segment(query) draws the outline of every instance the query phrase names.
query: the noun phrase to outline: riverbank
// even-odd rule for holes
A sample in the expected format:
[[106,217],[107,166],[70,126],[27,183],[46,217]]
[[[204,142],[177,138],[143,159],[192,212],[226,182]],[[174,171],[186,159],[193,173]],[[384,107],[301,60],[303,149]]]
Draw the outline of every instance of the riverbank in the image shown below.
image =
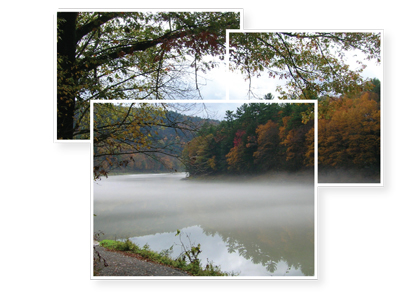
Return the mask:
[[224,276],[233,275],[221,271],[220,268],[210,263],[207,264],[205,268],[202,267],[200,261],[197,257],[200,252],[200,245],[193,247],[182,256],[176,259],[172,259],[168,254],[163,254],[152,251],[146,246],[141,248],[128,240],[124,242],[120,241],[104,240],[99,243],[95,241],[94,246],[94,276]]
[[270,182],[283,183],[287,182],[308,183],[314,183],[314,169],[312,168],[306,170],[294,172],[280,171],[273,171],[261,174],[229,174],[209,175],[205,175],[195,176],[191,175],[183,179],[188,180],[198,181],[211,182],[219,181],[217,182]]

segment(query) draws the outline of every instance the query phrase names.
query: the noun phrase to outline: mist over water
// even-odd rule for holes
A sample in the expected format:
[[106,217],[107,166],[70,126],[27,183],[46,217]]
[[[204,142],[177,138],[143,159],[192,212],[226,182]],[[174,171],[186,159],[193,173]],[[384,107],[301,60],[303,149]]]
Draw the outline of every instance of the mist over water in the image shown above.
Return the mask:
[[375,170],[359,170],[343,169],[339,168],[335,169],[325,169],[321,168],[318,172],[318,183],[350,183],[348,184],[357,183],[380,183],[380,172]]
[[[182,243],[196,245],[200,242],[202,252],[199,257],[204,265],[209,260],[220,266],[223,271],[239,272],[243,276],[307,276],[314,275],[314,190],[313,179],[302,176],[293,178],[287,176],[280,178],[275,176],[249,180],[237,178],[223,181],[185,180],[185,173],[173,174],[149,174],[114,176],[94,182],[94,232],[103,231],[105,239],[129,239],[142,246],[147,243],[152,250],[159,251],[173,247],[172,257],[177,257],[182,251]],[[181,240],[175,235],[178,228],[181,232]]]

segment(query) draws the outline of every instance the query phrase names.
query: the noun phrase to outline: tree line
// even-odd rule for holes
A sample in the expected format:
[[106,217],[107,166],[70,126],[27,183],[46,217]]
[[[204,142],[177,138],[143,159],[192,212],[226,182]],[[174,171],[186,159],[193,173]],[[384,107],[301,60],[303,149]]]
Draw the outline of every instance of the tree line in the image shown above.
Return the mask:
[[[308,169],[314,167],[314,111],[313,104],[287,103],[245,103],[235,111],[227,111],[224,120],[217,125],[204,124],[197,136],[185,145],[182,155],[187,171],[192,175],[239,174],[255,174],[273,171],[296,171]],[[380,83],[378,79],[373,79],[366,86],[365,90],[356,94],[343,95],[335,97],[329,96],[323,96],[318,99],[318,162],[319,170],[347,169],[360,170],[369,175],[378,176],[380,172]],[[270,94],[264,98],[272,99]]]
[[274,170],[287,170],[294,171],[313,166],[313,148],[314,136],[313,132],[314,122],[311,118],[305,121],[302,116],[311,113],[314,109],[312,103],[245,103],[235,111],[226,111],[225,119],[217,125],[206,124],[202,127],[197,136],[186,145],[182,153],[183,160],[188,172],[192,175],[231,174],[252,174]]
[[[217,121],[187,116],[183,114],[187,109],[185,104],[157,103],[138,103],[124,104],[94,103],[94,177],[104,176],[114,169],[125,172],[186,171],[193,175],[240,174],[256,174],[272,171],[298,171],[312,168],[314,164],[314,103],[289,102],[269,102],[245,103],[238,108],[236,112],[226,111],[224,121]],[[375,79],[370,81],[365,90],[357,94],[337,96],[323,96],[318,99],[318,163],[320,171],[336,169],[349,169],[360,170],[371,175],[379,175],[380,169],[380,81]],[[269,93],[264,100],[269,100],[274,97]]]

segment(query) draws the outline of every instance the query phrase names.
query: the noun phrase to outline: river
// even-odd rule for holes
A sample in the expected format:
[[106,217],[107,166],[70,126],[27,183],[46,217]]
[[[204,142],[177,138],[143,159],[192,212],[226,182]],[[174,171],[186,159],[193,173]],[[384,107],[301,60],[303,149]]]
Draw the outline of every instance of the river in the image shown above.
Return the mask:
[[[183,246],[200,244],[202,252],[199,257],[204,265],[209,261],[221,267],[222,271],[234,272],[240,276],[314,276],[314,189],[313,180],[308,180],[263,178],[262,180],[225,180],[221,181],[185,180],[185,172],[173,174],[149,174],[112,176],[93,183],[94,231],[104,233],[101,239],[130,239],[141,247],[147,243],[152,250],[161,251],[172,247],[171,256],[176,257],[182,252]],[[177,236],[177,229],[181,234]]]

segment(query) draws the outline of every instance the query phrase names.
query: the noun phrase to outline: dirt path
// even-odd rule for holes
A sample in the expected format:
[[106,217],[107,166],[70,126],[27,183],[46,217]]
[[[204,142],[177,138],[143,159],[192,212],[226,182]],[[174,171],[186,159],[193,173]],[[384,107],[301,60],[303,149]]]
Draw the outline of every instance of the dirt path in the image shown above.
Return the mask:
[[[103,261],[99,262],[97,261],[95,268],[95,276],[191,276],[180,270],[179,270],[159,264],[147,261],[137,255],[119,251],[110,251],[98,245],[94,245],[95,249],[99,253],[101,257],[105,259],[108,266],[104,266]],[[95,251],[95,257],[98,258],[97,254]]]

